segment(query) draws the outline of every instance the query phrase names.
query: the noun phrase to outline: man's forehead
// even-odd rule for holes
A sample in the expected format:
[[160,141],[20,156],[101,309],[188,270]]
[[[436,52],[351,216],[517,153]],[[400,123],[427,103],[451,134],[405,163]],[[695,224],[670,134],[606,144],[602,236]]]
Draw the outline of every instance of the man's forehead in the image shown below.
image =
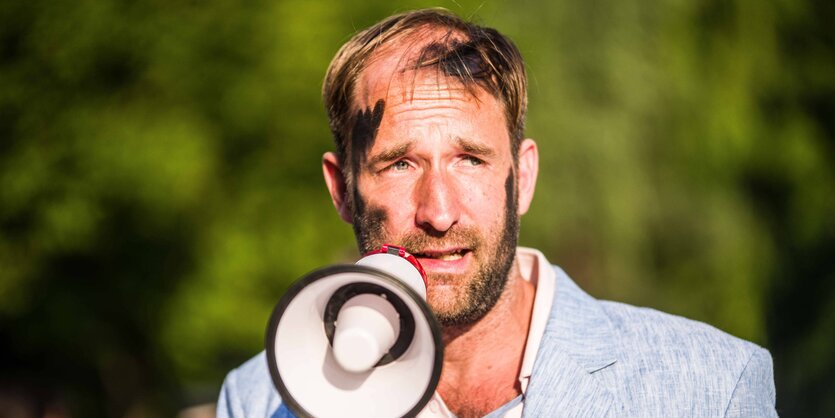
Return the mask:
[[463,93],[472,96],[472,91],[454,77],[445,74],[436,67],[417,68],[417,64],[427,47],[440,43],[461,42],[466,40],[463,35],[454,33],[444,29],[415,29],[381,47],[371,55],[357,81],[354,91],[354,105],[360,109],[370,107],[379,100],[393,99],[397,101],[418,100],[423,96],[429,95],[429,98],[451,98]]
[[385,68],[369,68],[359,80],[355,97],[355,105],[358,109],[371,107],[382,99],[387,110],[405,104],[414,104],[443,101],[472,101],[479,102],[487,93],[478,87],[476,92],[453,77],[440,74],[432,69],[410,70],[392,73]]

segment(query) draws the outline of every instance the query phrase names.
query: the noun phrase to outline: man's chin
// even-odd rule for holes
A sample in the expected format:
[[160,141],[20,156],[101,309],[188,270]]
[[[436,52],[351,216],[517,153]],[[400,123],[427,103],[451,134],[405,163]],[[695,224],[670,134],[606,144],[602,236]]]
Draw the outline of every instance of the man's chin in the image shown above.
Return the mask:
[[441,316],[448,314],[453,314],[457,311],[461,310],[463,304],[462,301],[466,296],[460,287],[453,284],[436,284],[430,286],[427,290],[427,302],[432,310],[436,315]]
[[467,325],[480,319],[473,311],[471,298],[465,286],[449,284],[451,285],[437,285],[430,288],[427,295],[427,301],[431,309],[442,326],[450,326]]

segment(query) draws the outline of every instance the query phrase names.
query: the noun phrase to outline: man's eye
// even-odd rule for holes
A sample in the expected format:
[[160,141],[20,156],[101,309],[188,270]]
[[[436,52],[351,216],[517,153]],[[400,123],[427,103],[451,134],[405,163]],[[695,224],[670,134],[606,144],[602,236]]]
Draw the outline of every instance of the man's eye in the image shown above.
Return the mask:
[[469,165],[473,166],[477,166],[483,164],[483,162],[481,159],[471,156],[466,156],[462,159]]
[[402,160],[401,160],[394,163],[390,166],[391,169],[395,171],[403,171],[409,169],[409,165],[406,161]]

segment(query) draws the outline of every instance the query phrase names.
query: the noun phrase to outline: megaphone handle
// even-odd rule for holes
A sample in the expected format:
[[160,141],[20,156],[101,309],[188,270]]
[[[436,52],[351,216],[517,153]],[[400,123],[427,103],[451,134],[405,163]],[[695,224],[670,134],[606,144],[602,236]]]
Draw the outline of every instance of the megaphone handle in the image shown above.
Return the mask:
[[333,346],[334,337],[337,317],[343,305],[350,299],[361,294],[375,294],[385,298],[389,301],[398,313],[400,324],[400,332],[394,344],[375,366],[381,366],[389,363],[397,359],[405,353],[414,338],[415,328],[415,320],[411,312],[401,298],[391,291],[381,286],[372,283],[358,282],[345,285],[336,290],[328,302],[325,308],[323,325],[330,345]]

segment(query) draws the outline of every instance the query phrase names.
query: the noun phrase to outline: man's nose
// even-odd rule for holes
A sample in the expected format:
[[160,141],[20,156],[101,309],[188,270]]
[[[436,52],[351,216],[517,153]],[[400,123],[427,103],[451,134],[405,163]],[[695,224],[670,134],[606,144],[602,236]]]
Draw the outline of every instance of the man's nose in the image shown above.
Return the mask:
[[435,169],[424,174],[420,180],[416,192],[417,208],[415,218],[417,225],[425,230],[441,232],[445,232],[458,222],[461,210],[459,193],[450,175]]

